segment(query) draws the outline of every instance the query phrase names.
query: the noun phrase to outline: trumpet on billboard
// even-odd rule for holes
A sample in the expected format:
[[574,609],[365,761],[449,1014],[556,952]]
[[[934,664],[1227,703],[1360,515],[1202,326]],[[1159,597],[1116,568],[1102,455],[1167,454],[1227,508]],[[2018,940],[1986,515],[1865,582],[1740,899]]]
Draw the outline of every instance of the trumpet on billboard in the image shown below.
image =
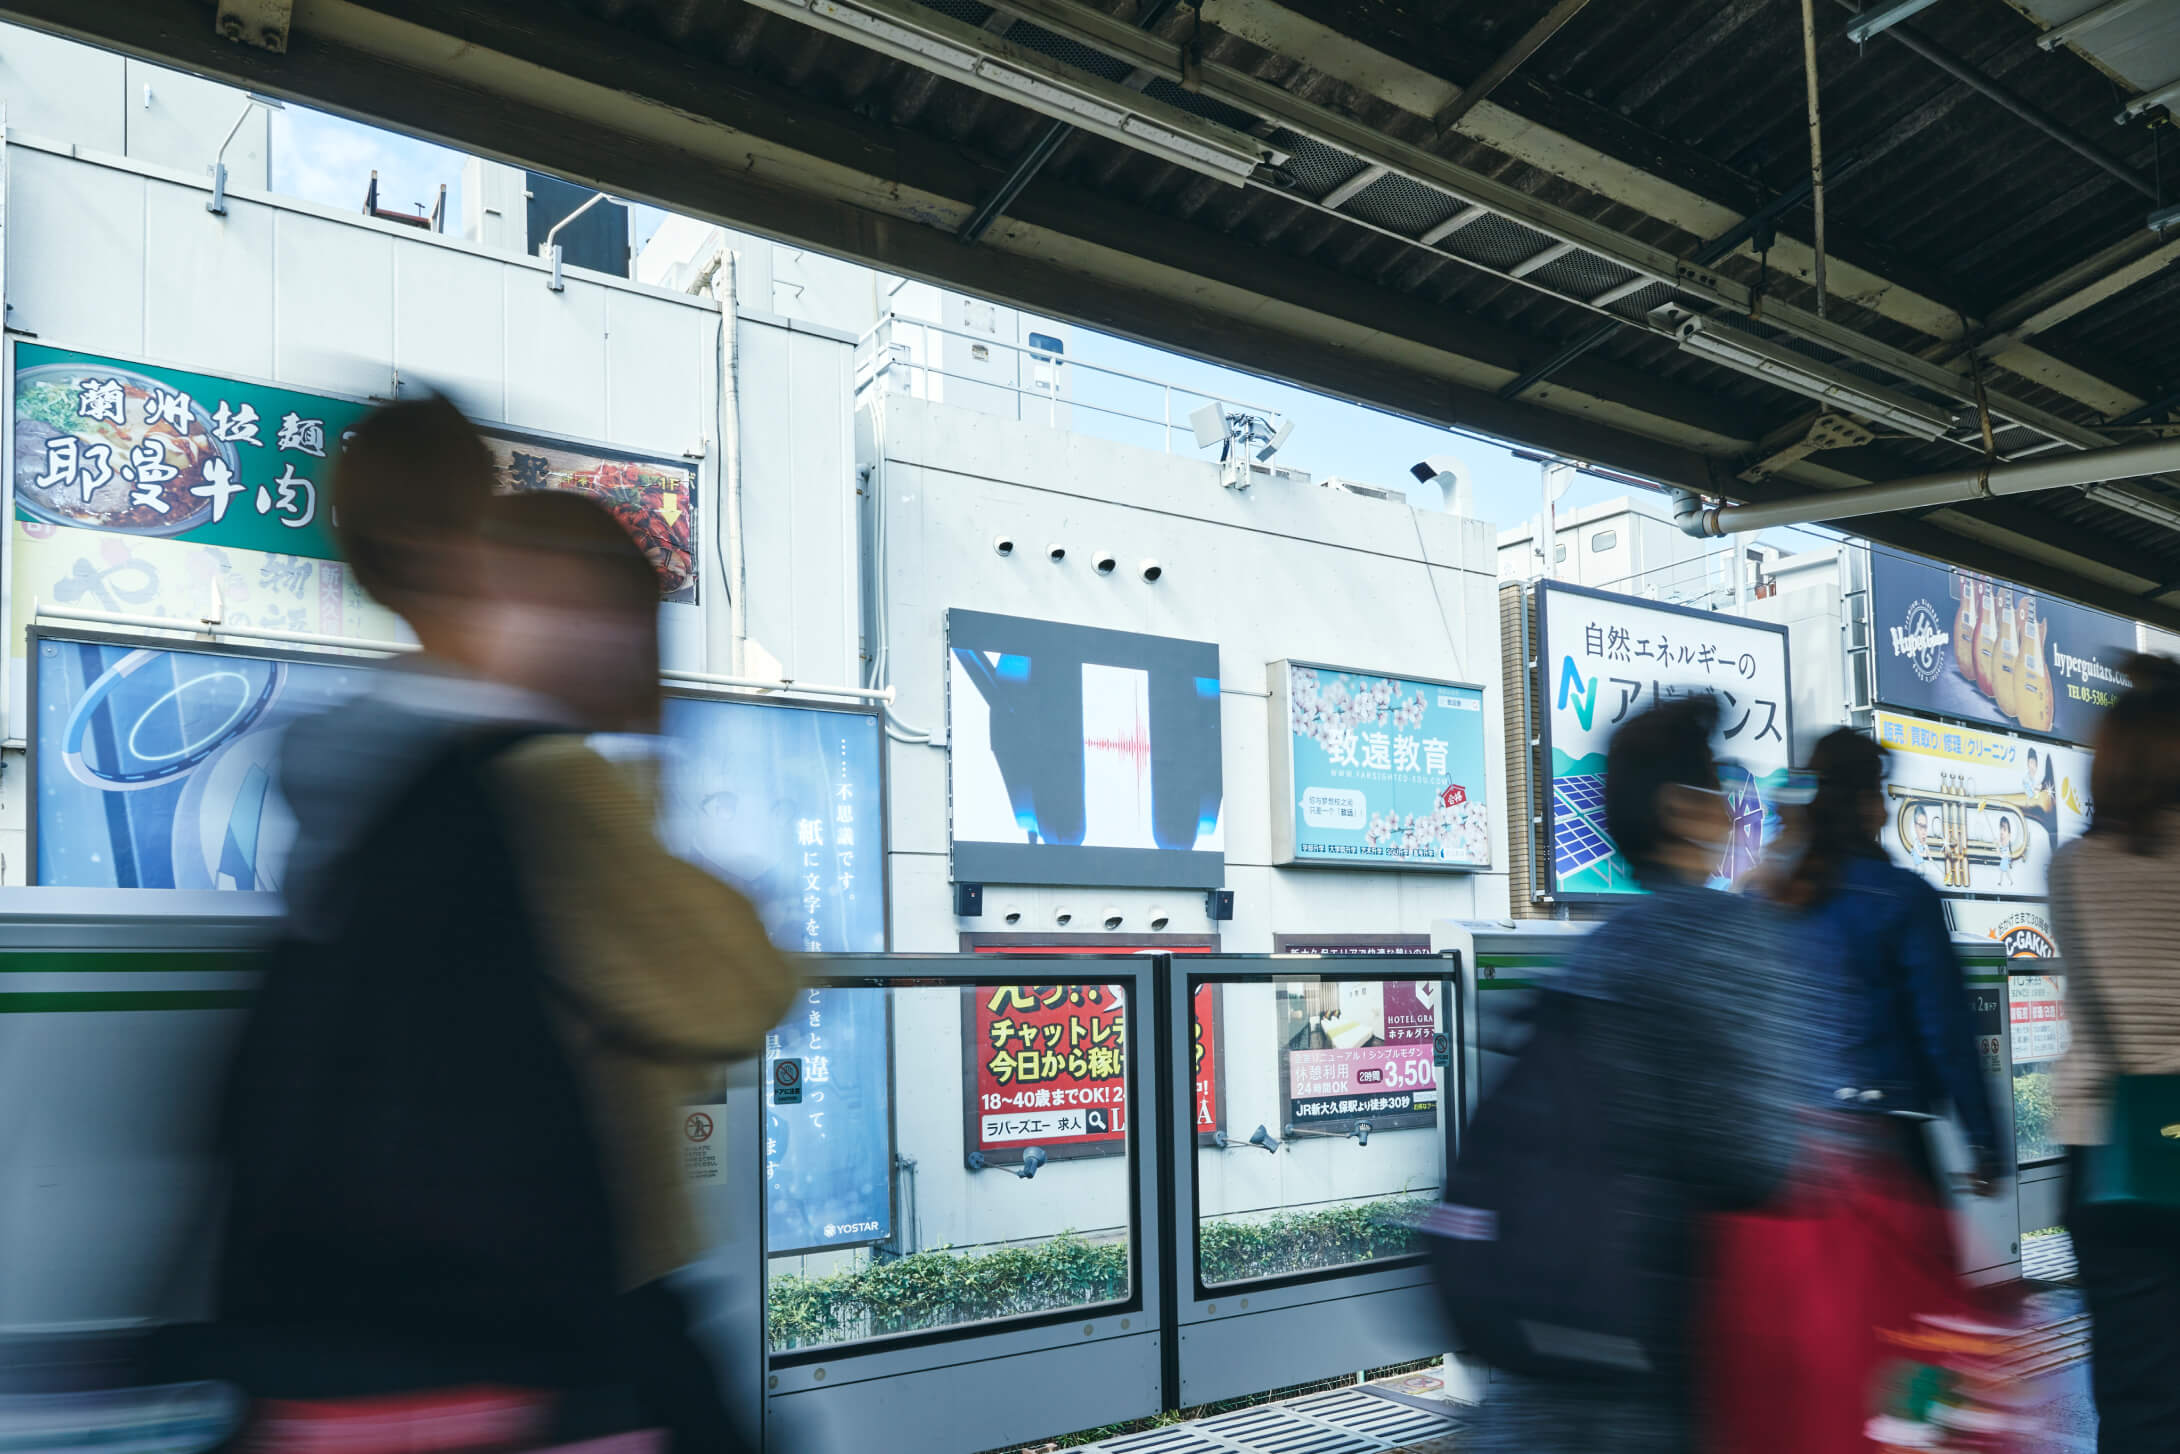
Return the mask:
[[1945,888],[1970,888],[1970,864],[1981,863],[2009,869],[2027,859],[2031,815],[2048,815],[2054,807],[2049,790],[1998,794],[1977,793],[1962,774],[1943,774],[1936,787],[1891,784],[1886,791],[1896,802],[1892,822],[1899,843],[1909,856],[1923,862],[1942,862]]

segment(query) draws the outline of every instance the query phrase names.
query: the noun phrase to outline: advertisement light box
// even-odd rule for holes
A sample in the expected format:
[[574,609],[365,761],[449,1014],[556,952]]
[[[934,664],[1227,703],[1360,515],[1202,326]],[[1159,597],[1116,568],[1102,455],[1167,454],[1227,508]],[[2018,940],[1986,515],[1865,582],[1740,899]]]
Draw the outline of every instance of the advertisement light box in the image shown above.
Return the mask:
[[1219,651],[1214,644],[956,610],[948,614],[948,688],[953,874],[961,882],[1193,888],[1217,888],[1224,877]]

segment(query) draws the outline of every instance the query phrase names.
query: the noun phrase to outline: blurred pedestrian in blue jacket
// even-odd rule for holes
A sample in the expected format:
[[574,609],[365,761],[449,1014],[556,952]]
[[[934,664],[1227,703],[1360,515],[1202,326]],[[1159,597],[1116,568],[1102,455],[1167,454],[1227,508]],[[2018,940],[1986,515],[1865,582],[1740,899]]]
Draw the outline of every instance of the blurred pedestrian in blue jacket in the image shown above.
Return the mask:
[[1942,900],[1924,878],[1889,861],[1879,838],[1889,815],[1882,789],[1889,755],[1880,743],[1844,728],[1821,739],[1809,763],[1817,784],[1803,827],[1801,856],[1776,885],[1776,897],[1799,914],[1799,961],[1818,989],[1820,1013],[1829,1018],[1822,1058],[1826,1094],[1849,1090],[1875,1108],[1936,1115],[1951,1106],[1973,1151],[1978,1179],[1986,1191],[2006,1173],[1993,1099],[1982,1072],[1963,974],[1953,952]]

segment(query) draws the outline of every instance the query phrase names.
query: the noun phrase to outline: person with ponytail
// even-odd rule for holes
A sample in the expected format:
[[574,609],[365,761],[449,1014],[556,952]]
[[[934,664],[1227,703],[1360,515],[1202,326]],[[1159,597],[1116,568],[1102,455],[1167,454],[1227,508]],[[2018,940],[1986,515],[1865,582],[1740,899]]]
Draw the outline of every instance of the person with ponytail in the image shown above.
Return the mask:
[[1884,747],[1861,733],[1842,728],[1820,739],[1809,762],[1816,791],[1804,810],[1801,858],[1774,881],[1773,895],[1799,916],[1803,958],[1833,1010],[1825,1056],[1829,1094],[1852,1091],[1859,1104],[1932,1116],[1952,1108],[1975,1155],[1978,1189],[1988,1193],[2005,1173],[1995,1104],[1981,1068],[1965,983],[1951,944],[1942,899],[1921,876],[1892,864],[1879,841],[1889,813],[1882,793],[1889,755]]

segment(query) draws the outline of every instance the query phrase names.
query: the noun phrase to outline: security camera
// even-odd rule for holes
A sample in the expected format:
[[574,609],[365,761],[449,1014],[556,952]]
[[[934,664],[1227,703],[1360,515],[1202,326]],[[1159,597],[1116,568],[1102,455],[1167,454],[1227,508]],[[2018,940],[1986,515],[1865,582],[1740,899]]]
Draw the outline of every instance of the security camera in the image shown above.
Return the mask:
[[1141,562],[1139,569],[1142,579],[1147,583],[1156,583],[1163,575],[1163,566],[1156,559],[1146,559]]
[[1011,556],[1015,548],[1015,542],[1009,537],[1002,535],[994,539],[993,548],[996,554],[1003,558]]
[[1410,473],[1421,484],[1436,484],[1442,492],[1444,508],[1451,513],[1464,516],[1471,514],[1470,485],[1471,475],[1468,465],[1459,458],[1451,455],[1430,457],[1411,466]]
[[1067,553],[1066,547],[1059,543],[1054,543],[1047,546],[1047,556],[1054,564],[1063,561]]
[[1110,575],[1117,567],[1117,559],[1108,552],[1101,552],[1094,561],[1094,567],[1099,575]]

